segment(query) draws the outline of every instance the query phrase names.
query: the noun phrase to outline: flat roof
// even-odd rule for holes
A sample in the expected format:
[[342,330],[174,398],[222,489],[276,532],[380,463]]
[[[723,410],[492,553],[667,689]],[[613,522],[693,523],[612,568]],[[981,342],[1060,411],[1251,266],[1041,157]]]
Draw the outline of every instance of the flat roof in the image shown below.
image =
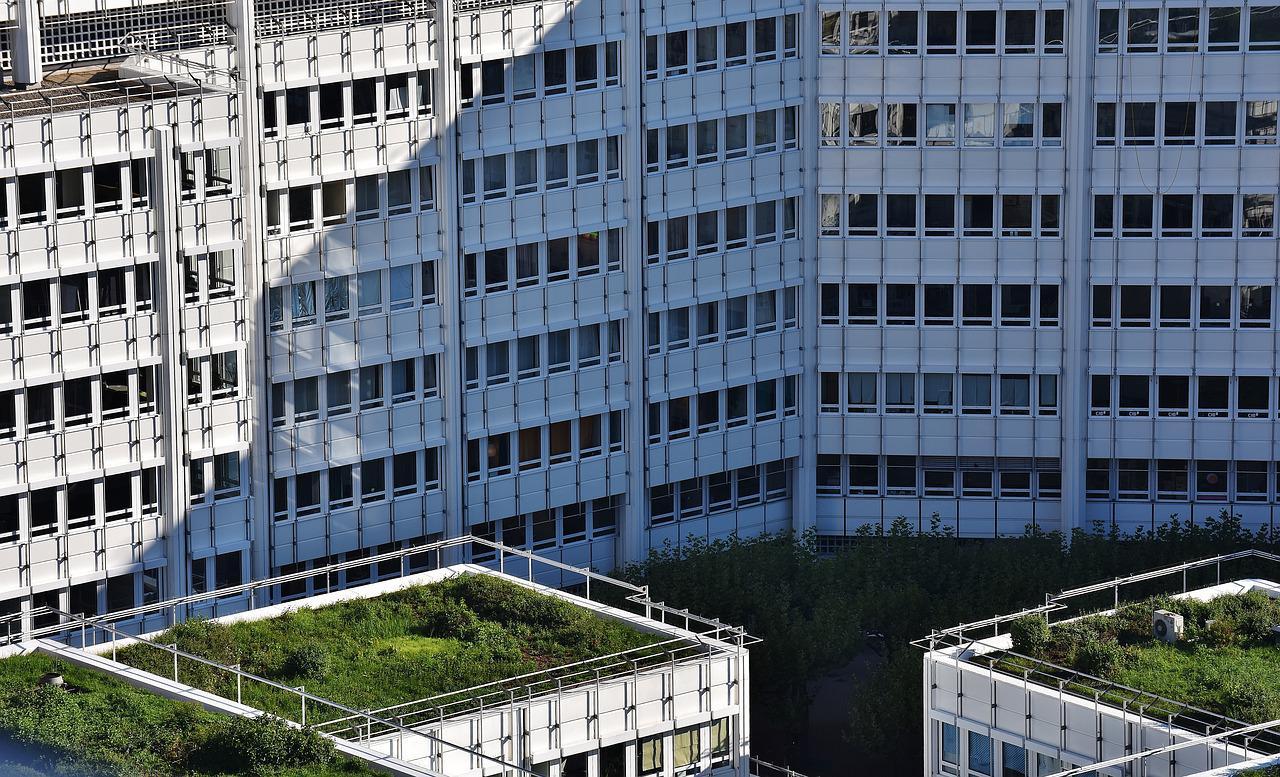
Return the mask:
[[[442,571],[395,580],[393,590],[365,591],[357,588],[211,620],[192,620],[150,637],[148,641],[176,645],[181,651],[225,665],[237,664],[246,672],[291,686],[305,685],[309,692],[353,708],[375,709],[454,694],[465,696],[471,688],[625,653],[637,661],[656,654],[668,655],[670,637],[583,607],[567,598],[544,593],[499,574],[471,569],[446,568]],[[143,642],[119,648],[116,661],[161,675],[171,670],[172,656]],[[297,703],[290,695],[273,693],[267,686],[254,686],[259,693],[244,696],[245,703],[271,712]],[[194,669],[183,681],[213,692],[224,692],[226,679],[217,672]]]
[[17,88],[10,83],[0,84],[0,119],[71,112],[115,106],[131,103],[141,103],[201,94],[204,90],[193,83],[157,77],[144,79],[122,75],[120,68],[122,60],[84,67],[49,72],[40,85],[29,88]]

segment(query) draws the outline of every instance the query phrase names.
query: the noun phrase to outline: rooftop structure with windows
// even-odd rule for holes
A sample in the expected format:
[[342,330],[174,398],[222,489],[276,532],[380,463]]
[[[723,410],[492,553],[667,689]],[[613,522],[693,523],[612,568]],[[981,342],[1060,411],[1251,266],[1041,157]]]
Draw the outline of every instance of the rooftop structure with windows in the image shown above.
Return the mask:
[[927,712],[925,774],[967,777],[1075,775],[1239,775],[1280,760],[1280,676],[1275,669],[1280,651],[1280,585],[1275,584],[1280,557],[1258,551],[1246,551],[1134,575],[1045,597],[1045,605],[937,632],[915,643],[926,651],[924,689]]
[[[66,729],[40,727],[39,716],[47,711],[86,693],[125,695],[129,709],[161,709],[138,724],[160,726],[173,706],[146,698],[151,693],[224,717],[255,718],[265,713],[314,730],[337,745],[337,755],[392,774],[445,777],[492,774],[556,777],[753,773],[749,755],[748,646],[754,641],[739,629],[651,601],[642,588],[492,544],[499,567],[444,563],[463,543],[448,541],[362,562],[367,570],[397,563],[408,575],[279,605],[243,610],[244,594],[265,594],[297,582],[287,578],[260,581],[228,596],[169,601],[125,615],[88,618],[52,610],[59,621],[45,637],[13,643],[0,663],[0,708],[26,709],[32,693],[49,695],[22,736],[67,757],[80,743]],[[185,758],[214,759],[197,744],[155,753],[150,731],[132,738],[85,737],[92,753],[114,755],[126,771],[154,759],[180,770]],[[37,686],[40,671],[68,667],[67,691]],[[138,633],[153,622],[181,615],[214,617],[192,619],[160,632]],[[215,730],[226,722],[192,713],[182,719]],[[567,593],[535,582],[548,577],[585,595]]]

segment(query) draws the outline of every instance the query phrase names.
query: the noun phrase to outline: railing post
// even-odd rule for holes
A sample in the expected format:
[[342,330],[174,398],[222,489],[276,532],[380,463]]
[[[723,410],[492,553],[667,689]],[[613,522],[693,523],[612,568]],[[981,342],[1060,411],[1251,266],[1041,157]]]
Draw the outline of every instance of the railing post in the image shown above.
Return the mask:
[[305,686],[299,686],[298,690],[301,700],[301,725],[305,727],[306,725],[306,701]]
[[178,645],[175,641],[171,646],[173,657],[174,681],[176,683],[178,682],[179,664]]

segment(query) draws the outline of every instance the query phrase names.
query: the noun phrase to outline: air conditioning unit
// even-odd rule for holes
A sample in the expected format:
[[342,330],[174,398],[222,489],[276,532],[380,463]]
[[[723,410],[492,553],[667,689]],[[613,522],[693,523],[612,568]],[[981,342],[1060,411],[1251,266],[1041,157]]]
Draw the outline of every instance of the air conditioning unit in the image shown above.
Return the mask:
[[1153,614],[1153,634],[1155,638],[1168,643],[1174,643],[1183,637],[1185,626],[1183,616],[1169,611],[1157,610]]

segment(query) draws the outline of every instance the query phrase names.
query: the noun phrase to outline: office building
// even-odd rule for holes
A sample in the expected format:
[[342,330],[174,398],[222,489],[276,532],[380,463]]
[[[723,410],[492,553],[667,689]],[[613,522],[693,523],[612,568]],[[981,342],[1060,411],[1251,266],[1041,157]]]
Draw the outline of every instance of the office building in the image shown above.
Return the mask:
[[1275,317],[1271,301],[1280,266],[1272,216],[1280,169],[1275,133],[1280,15],[1275,6],[1091,7],[1046,3],[931,8],[770,2],[362,2],[19,3],[8,9],[0,122],[7,269],[0,301],[0,509],[0,600],[9,612],[42,604],[100,613],[470,533],[574,564],[608,570],[689,538],[812,528],[832,542],[902,516],[927,528],[932,515],[964,537],[1115,523],[1125,529],[1235,510],[1251,525],[1271,525],[1275,500]]

